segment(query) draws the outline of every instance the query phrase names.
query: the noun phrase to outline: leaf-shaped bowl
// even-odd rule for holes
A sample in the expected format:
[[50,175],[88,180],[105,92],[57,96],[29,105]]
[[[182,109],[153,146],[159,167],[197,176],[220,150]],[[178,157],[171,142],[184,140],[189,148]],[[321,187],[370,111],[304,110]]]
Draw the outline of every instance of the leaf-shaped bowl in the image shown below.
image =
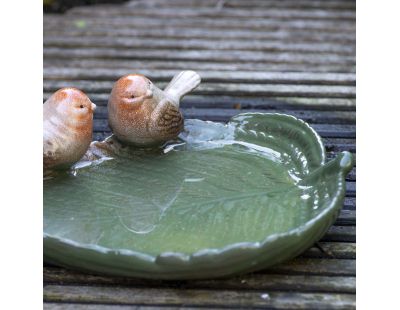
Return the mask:
[[188,119],[178,142],[156,149],[139,149],[127,148],[112,160],[66,173],[44,182],[44,257],[47,262],[81,270],[114,275],[166,279],[212,278],[252,271],[270,266],[298,255],[319,240],[338,216],[345,195],[345,176],[353,166],[351,153],[344,152],[332,161],[325,163],[325,151],[320,138],[308,124],[291,116],[279,114],[248,113],[235,116],[227,125]]

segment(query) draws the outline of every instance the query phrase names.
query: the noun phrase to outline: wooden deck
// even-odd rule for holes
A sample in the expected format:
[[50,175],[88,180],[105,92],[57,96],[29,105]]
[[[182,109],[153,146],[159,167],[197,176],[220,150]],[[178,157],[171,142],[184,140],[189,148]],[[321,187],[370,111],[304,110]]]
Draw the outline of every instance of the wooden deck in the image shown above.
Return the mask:
[[[151,0],[147,1],[133,1],[123,4],[77,7],[62,15],[44,15],[44,99],[60,87],[73,86],[83,89],[97,105],[94,127],[96,140],[109,134],[106,105],[113,82],[126,73],[139,72],[150,77],[158,85],[164,85],[178,70],[191,69],[198,71],[203,81],[198,90],[183,100],[182,109],[186,117],[225,122],[232,116],[245,111],[282,112],[296,116],[310,123],[323,138],[329,159],[344,150],[356,153],[355,76],[355,1],[343,0],[281,0],[218,1],[214,0]],[[230,279],[199,281],[148,281],[139,279],[117,278],[83,274],[48,265],[44,266],[44,309],[66,309],[245,308],[291,309],[355,309],[356,207],[356,168],[348,176],[346,199],[340,217],[318,244],[291,261],[267,270]]]

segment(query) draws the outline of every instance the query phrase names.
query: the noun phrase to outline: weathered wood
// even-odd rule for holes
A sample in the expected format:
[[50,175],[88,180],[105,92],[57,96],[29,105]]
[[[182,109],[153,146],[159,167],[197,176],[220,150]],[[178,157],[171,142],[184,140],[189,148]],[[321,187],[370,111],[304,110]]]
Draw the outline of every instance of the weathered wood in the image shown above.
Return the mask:
[[85,286],[76,286],[44,285],[44,301],[77,302],[92,303],[100,301],[104,304],[118,304],[161,305],[159,304],[174,306],[214,306],[237,307],[267,307],[270,309],[321,309],[322,306],[325,309],[355,309],[355,296],[351,294],[332,294],[310,293],[294,293],[273,291],[269,292],[238,291],[232,290],[220,290],[216,291],[208,290],[192,290],[190,289],[183,291],[179,289],[149,289],[108,286],[95,287]]
[[354,210],[342,209],[339,216],[335,223],[335,225],[340,226],[345,226],[349,225],[353,226],[356,225],[356,211]]
[[[314,109],[326,110],[324,111],[331,110],[339,111],[346,110],[354,110],[356,105],[356,99],[325,98],[312,98],[306,97],[302,98],[296,97],[275,97],[274,99],[280,102],[286,102],[286,104],[290,104],[291,107],[295,106],[302,107],[306,106],[316,108]],[[252,105],[257,106],[257,102],[255,100]]]
[[[181,103],[181,107],[188,108],[205,108],[209,109],[220,108],[226,108],[238,110],[243,109],[263,109],[267,112],[286,110],[295,110],[293,111],[303,110],[308,113],[316,113],[325,112],[337,116],[342,115],[344,111],[355,111],[355,99],[329,98],[314,98],[306,97],[302,98],[292,97],[270,97],[266,96],[260,97],[251,97],[239,95],[233,96],[194,95],[189,95],[184,97]],[[106,106],[109,98],[109,93],[92,93],[86,92],[91,99],[99,106]],[[44,100],[47,100],[52,94],[44,91]],[[354,114],[353,123],[355,123],[355,113]],[[68,85],[73,84],[69,81]]]
[[352,197],[354,195],[355,197],[356,189],[356,182],[351,181],[347,181],[349,182],[346,182],[347,194],[351,193]]
[[355,64],[355,57],[332,54],[311,53],[305,54],[282,52],[239,51],[223,50],[182,50],[178,49],[174,50],[138,49],[97,48],[67,48],[45,47],[43,48],[44,57],[53,58],[72,58],[76,57],[88,59],[104,59],[105,60],[119,58],[117,59],[147,60],[151,59],[156,60],[163,60],[209,62],[211,61],[226,62],[254,62],[263,64],[274,63],[302,63],[311,65],[326,64],[345,64],[350,66]]
[[264,41],[264,40],[281,42],[302,43],[309,43],[311,42],[318,43],[322,42],[327,43],[342,43],[342,45],[348,45],[351,47],[355,47],[355,39],[353,33],[336,33],[312,32],[289,29],[266,29],[263,31],[259,31],[238,29],[229,31],[209,28],[206,32],[202,29],[190,28],[183,29],[179,28],[164,27],[156,28],[111,27],[100,25],[93,27],[86,27],[76,26],[82,24],[77,21],[74,27],[70,27],[67,33],[64,28],[62,30],[57,27],[45,27],[49,17],[45,15],[44,19],[46,36],[81,37],[79,36],[102,37],[112,37],[117,36],[121,38],[130,38],[134,37],[141,38],[149,38],[158,39],[162,38],[169,39],[201,39],[216,40],[220,41],[222,38],[238,40],[252,40],[252,42],[257,42],[256,40]]
[[[283,113],[295,116],[307,122],[317,124],[354,124],[355,120],[355,112],[347,111],[345,112],[335,113],[319,111],[320,112],[313,111],[301,110],[297,111],[289,110],[275,110],[275,112]],[[186,118],[197,118],[206,120],[219,121],[226,121],[235,115],[241,112],[267,112],[262,109],[247,109],[242,111],[238,110],[230,109],[203,109],[185,108],[181,108]]]
[[[238,110],[257,109],[265,112],[294,111],[302,111],[306,114],[314,113],[318,116],[322,113],[334,115],[334,119],[340,119],[341,115],[347,120],[348,115],[342,112],[350,111],[355,112],[355,99],[327,98],[311,98],[273,97],[273,98],[265,96],[261,97],[233,96],[192,95],[184,97],[181,103],[181,107],[186,108],[195,108],[220,109],[225,108]],[[93,102],[95,102],[99,107],[106,106],[109,98],[109,93],[92,93],[86,92]],[[53,94],[45,91],[42,98],[46,100]],[[355,113],[353,113],[354,117],[351,123],[355,124]],[[72,83],[67,84],[72,86]]]
[[356,225],[356,211],[354,210],[342,209],[339,216],[335,223],[335,225],[341,226],[352,225]]
[[[270,84],[286,84],[327,85],[340,85],[355,86],[355,74],[351,73],[320,73],[298,72],[253,72],[233,70],[234,71],[204,71],[198,70],[197,73],[202,77],[202,83],[238,83],[259,84],[263,83]],[[44,67],[44,78],[50,80],[83,80],[106,81],[115,81],[120,77],[134,72],[128,69],[108,68],[92,68],[92,70],[88,70],[84,68],[57,67]],[[153,81],[161,82],[169,82],[173,76],[180,72],[177,70],[154,70],[142,69],[139,73],[144,75]]]
[[309,249],[307,251],[300,255],[300,258],[317,258],[346,259],[356,259],[356,243],[336,242],[326,242],[320,241],[322,242],[317,242],[317,244]]
[[312,124],[311,127],[313,127],[321,137],[330,138],[348,138],[355,139],[356,137],[356,126],[354,125],[342,124],[339,125],[335,124]]
[[[202,83],[192,94],[207,95],[232,95],[237,94],[249,96],[291,96],[295,95],[299,97],[317,97],[346,98],[355,98],[355,86],[319,85],[292,85],[270,84],[256,84],[210,83]],[[73,84],[78,85],[84,90],[89,93],[110,93],[114,83],[110,81],[97,81],[75,80]],[[71,81],[53,80],[45,80],[43,86],[45,92],[52,92],[67,85],[71,84]],[[159,87],[164,88],[167,83],[158,83]]]
[[325,10],[351,10],[355,9],[355,1],[337,1],[295,0],[291,1],[285,0],[286,1],[263,0],[231,0],[222,2],[219,0],[176,0],[172,1],[158,0],[150,0],[142,1],[131,1],[127,2],[126,6],[135,7],[155,7],[180,8],[185,7],[189,8],[208,7],[216,9],[229,8],[252,8],[254,7],[258,9],[283,8],[296,8],[300,9],[321,8]]
[[339,152],[348,151],[352,153],[356,152],[356,143],[354,139],[331,138],[330,138],[324,138],[323,140],[326,152]]
[[[207,21],[202,20],[190,19],[190,23],[186,22],[182,22],[182,19],[178,19],[168,20],[169,28],[181,29],[181,31],[186,31],[186,29],[199,29],[197,28],[224,30],[234,31],[239,30],[270,31],[306,31],[310,34],[321,32],[334,33],[334,34],[342,32],[355,33],[355,26],[334,22],[330,24],[326,22],[321,23],[311,22],[307,23],[303,21],[295,21],[283,23],[279,21],[262,20],[257,22],[253,20],[251,23],[245,21],[239,24],[237,21],[226,21],[214,18]],[[165,22],[161,20],[148,18],[148,20],[139,18],[132,19],[130,18],[124,20],[120,18],[113,19],[101,18],[92,20],[84,17],[85,28],[89,29],[96,27],[110,27],[141,28],[154,29],[165,28]],[[63,20],[59,22],[48,20],[44,26],[44,32],[56,26],[60,26],[64,27],[66,31],[71,30],[73,31],[81,27],[78,19],[72,19],[68,21]]]
[[346,197],[344,201],[344,207],[342,207],[346,210],[355,210],[356,208],[356,201],[355,197]]
[[[130,306],[124,305],[113,305],[91,304],[74,303],[70,304],[66,303],[50,302],[46,302],[42,305],[44,310],[178,310],[177,307],[153,306],[149,306],[131,305]],[[195,307],[184,307],[188,310],[193,309],[199,309],[198,307],[194,308]],[[200,309],[225,309],[223,308],[207,308],[203,307]]]
[[[181,106],[185,117],[225,122],[231,117],[241,112],[277,112],[293,115],[306,121],[322,136],[327,152],[327,160],[334,158],[340,151],[350,150],[356,158],[355,67],[355,1],[285,0],[280,1],[264,0],[170,0],[129,1],[126,5],[106,5],[76,8],[64,15],[44,15],[44,94],[45,100],[57,88],[68,86],[81,87],[98,106],[95,115],[94,138],[103,138],[110,133],[106,120],[106,106],[113,82],[124,74],[138,72],[147,75],[158,85],[163,85],[178,71],[189,69],[199,71],[204,83],[197,92],[184,98]],[[188,281],[155,281],[88,275],[46,265],[44,272],[44,309],[144,309],[211,308],[326,309],[355,309],[356,207],[356,168],[347,175],[346,194],[343,209],[335,223],[318,243],[293,260],[256,273],[220,280]]]
[[200,17],[204,20],[211,17],[242,19],[247,19],[250,15],[253,19],[264,18],[275,18],[281,20],[287,20],[300,19],[304,21],[311,20],[319,20],[328,21],[340,19],[354,22],[355,18],[355,12],[348,10],[323,10],[310,8],[306,10],[291,8],[268,8],[268,10],[261,10],[258,8],[253,8],[249,9],[245,8],[238,9],[224,8],[219,10],[214,8],[206,8],[202,7],[195,10],[182,7],[178,10],[168,7],[148,8],[144,8],[136,6],[132,7],[128,5],[117,6],[109,5],[104,9],[94,11],[87,7],[77,7],[70,10],[66,15],[97,17],[123,16],[138,17],[148,16],[160,18],[173,18],[188,17],[193,18]]
[[356,261],[352,259],[325,259],[303,258],[297,258],[290,261],[268,269],[264,271],[260,271],[260,273],[270,273],[291,275],[296,274],[318,275],[337,276],[356,276]]
[[271,63],[239,62],[221,62],[210,60],[206,62],[190,61],[191,60],[180,61],[152,59],[142,59],[138,60],[132,59],[118,59],[118,55],[113,58],[109,58],[105,61],[101,59],[81,59],[78,57],[63,57],[57,58],[55,54],[54,57],[47,57],[44,66],[74,67],[91,68],[103,67],[114,68],[125,68],[132,72],[145,69],[150,70],[168,69],[177,70],[185,70],[189,69],[196,70],[208,70],[212,71],[217,70],[224,70],[228,71],[237,70],[244,70],[256,72],[258,71],[265,72],[303,71],[314,72],[328,72],[355,73],[355,63],[351,65],[343,63],[336,64],[326,63],[320,63],[317,65],[312,65],[305,63],[287,63],[283,62],[279,63],[275,62]]
[[325,276],[292,275],[262,274],[256,273],[244,275],[226,279],[208,280],[174,281],[149,280],[134,278],[111,277],[98,275],[87,274],[55,267],[45,267],[43,275],[45,284],[91,285],[111,285],[135,287],[162,288],[199,289],[228,290],[226,289],[245,290],[271,290],[308,292],[355,293],[355,277],[347,277],[339,276],[334,278]]
[[332,242],[356,242],[356,227],[354,226],[337,226],[335,225],[330,227],[328,231],[325,235],[321,240],[321,241]]
[[85,47],[97,47],[102,48],[106,47],[126,49],[138,49],[189,50],[236,50],[257,51],[280,52],[315,53],[343,55],[354,55],[355,50],[355,46],[321,43],[317,45],[314,43],[309,44],[305,43],[295,43],[291,42],[287,43],[266,41],[243,40],[233,40],[225,39],[218,41],[214,40],[198,39],[195,40],[191,39],[184,40],[167,38],[159,38],[156,40],[152,38],[118,37],[69,37],[51,36],[47,35],[43,42],[45,47],[62,47],[66,48]]

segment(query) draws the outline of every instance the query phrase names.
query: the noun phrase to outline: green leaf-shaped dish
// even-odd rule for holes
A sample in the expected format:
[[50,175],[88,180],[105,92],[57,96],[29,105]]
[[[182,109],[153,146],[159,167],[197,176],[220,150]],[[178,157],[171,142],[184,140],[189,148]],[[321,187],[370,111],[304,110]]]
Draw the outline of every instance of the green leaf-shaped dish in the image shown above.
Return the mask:
[[112,160],[64,174],[44,182],[44,259],[51,263],[82,270],[115,275],[165,279],[213,278],[264,268],[298,255],[319,240],[338,216],[345,195],[345,176],[353,166],[351,153],[345,152],[326,165],[324,148],[320,138],[308,124],[291,116],[276,114],[247,113],[236,116],[227,125],[187,119],[181,141],[156,150],[128,149]]

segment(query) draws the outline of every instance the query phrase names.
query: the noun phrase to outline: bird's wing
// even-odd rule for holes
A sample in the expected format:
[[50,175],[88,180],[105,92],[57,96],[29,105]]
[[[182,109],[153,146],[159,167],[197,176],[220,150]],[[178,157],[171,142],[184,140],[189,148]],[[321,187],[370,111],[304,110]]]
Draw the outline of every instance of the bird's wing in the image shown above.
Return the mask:
[[153,113],[154,118],[155,122],[155,129],[162,134],[173,135],[178,135],[182,131],[183,127],[184,120],[179,108],[175,106],[172,102],[167,99],[163,99]]
[[48,114],[43,123],[43,162],[45,166],[52,166],[58,162],[63,149],[67,147],[64,141],[67,134],[67,129],[62,123],[57,116],[53,114]]

